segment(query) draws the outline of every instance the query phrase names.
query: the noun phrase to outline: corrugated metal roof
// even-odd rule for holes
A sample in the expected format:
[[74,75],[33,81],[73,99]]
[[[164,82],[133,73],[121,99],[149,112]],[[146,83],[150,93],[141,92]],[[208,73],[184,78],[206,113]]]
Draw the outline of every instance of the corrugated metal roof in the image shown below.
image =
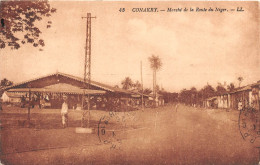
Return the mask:
[[[25,84],[32,81],[38,80],[43,78],[52,76],[57,75],[59,75],[82,82],[84,82],[84,79],[79,77],[63,73],[59,72],[55,72],[57,73],[51,74],[37,78],[28,80],[20,83],[15,84],[11,86],[4,88],[4,90],[12,88],[20,85]],[[91,80],[91,85],[95,86],[108,91],[115,92],[123,93],[128,94],[132,94],[134,93],[123,89],[113,87],[102,83]]]
[[258,82],[251,85],[252,86],[260,86],[260,79]]
[[17,89],[12,89],[6,90],[9,92],[7,93],[14,92],[29,92],[29,91],[33,92],[50,93],[59,93],[76,94],[103,94],[107,93],[105,91],[97,90],[80,89],[58,89],[42,88],[15,88]]
[[252,89],[251,85],[246,85],[248,86],[241,87],[236,89],[235,91],[229,92],[231,94],[243,91],[251,90]]
[[6,95],[11,98],[19,98],[23,96],[25,96],[26,93],[22,93],[24,92],[20,93],[6,92],[5,93]]

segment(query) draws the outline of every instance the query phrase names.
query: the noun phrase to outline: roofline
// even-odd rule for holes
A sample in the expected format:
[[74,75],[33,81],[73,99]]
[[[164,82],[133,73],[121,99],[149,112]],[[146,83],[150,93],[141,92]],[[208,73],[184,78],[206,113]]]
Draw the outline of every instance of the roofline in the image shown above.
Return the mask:
[[[27,83],[31,81],[34,81],[42,78],[52,76],[56,74],[47,74],[49,75],[42,76],[38,78],[30,79],[26,81],[21,82],[13,84],[13,85],[2,88],[2,90],[4,90],[12,88],[17,86],[20,85]],[[60,72],[55,73],[57,74]]]
[[[9,89],[17,86],[20,85],[27,83],[31,81],[35,81],[46,77],[57,75],[59,75],[70,78],[74,80],[76,80],[84,83],[84,80],[82,78],[72,75],[64,73],[59,72],[55,72],[57,73],[50,74],[36,78],[32,79],[29,79],[29,80],[14,84],[14,85],[3,88],[1,89],[3,90],[7,90]],[[112,86],[109,88],[99,85],[97,81],[93,81],[93,79],[90,83],[90,84],[111,92],[127,93],[127,94],[131,95],[132,93],[132,92],[122,89],[117,90],[113,89],[110,88],[114,88]],[[106,85],[105,83],[104,85]],[[108,84],[107,86],[109,86]]]
[[61,90],[56,90],[45,88],[29,88],[31,89],[27,88],[17,88],[13,89],[6,90],[8,91],[6,92],[17,93],[31,92],[29,91],[33,92],[37,92],[50,93],[63,93],[80,94],[105,94],[106,92],[107,91],[99,90],[88,90],[84,89],[74,90],[65,90],[59,91]]
[[[57,72],[56,74],[62,75],[63,76],[68,77],[75,80],[80,81],[84,83],[84,80],[82,78],[72,75],[70,75],[65,73]],[[96,82],[92,80],[91,79],[90,84],[94,84],[99,87],[113,92],[114,90],[109,89],[105,87],[101,86],[97,84],[96,83]]]

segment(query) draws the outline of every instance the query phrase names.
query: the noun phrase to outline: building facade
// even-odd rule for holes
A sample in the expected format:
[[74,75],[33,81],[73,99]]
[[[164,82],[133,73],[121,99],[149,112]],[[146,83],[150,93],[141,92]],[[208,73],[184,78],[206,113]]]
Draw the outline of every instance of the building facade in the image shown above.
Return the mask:
[[237,88],[234,91],[230,92],[226,92],[210,98],[204,100],[203,106],[207,108],[212,108],[239,109],[239,104],[242,104],[242,107],[250,107],[256,109],[254,110],[259,110],[260,108],[259,102],[260,98],[260,82],[258,81],[257,83],[248,85],[243,87]]

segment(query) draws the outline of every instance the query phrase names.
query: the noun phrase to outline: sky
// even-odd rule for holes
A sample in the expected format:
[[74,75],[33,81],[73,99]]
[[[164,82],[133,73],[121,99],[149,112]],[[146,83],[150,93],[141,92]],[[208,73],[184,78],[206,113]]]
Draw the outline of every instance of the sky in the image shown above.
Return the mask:
[[[184,88],[188,89],[192,87],[201,88],[208,83],[215,87],[219,83],[234,83],[238,86],[237,78],[241,75],[244,79],[242,85],[253,83],[260,80],[259,28],[258,2],[103,2],[99,1],[93,2],[80,1],[76,2],[62,1],[50,1],[51,6],[57,9],[57,12],[37,24],[41,28],[45,46],[42,51],[28,44],[17,50],[12,50],[8,48],[0,50],[0,79],[6,78],[17,83],[57,72],[61,72],[78,76],[83,78],[84,68],[86,29],[86,19],[81,19],[89,13],[98,18],[92,20],[92,64],[91,68],[93,80],[112,85],[120,85],[122,80],[126,77],[130,77],[134,81],[141,81],[140,64],[142,60],[144,88],[152,88],[152,72],[148,59],[152,54],[160,57],[163,65],[157,74],[157,84],[169,92],[177,92]],[[144,13],[132,12],[132,8],[146,8],[155,7],[159,9],[176,8],[208,8],[227,8],[229,12],[164,12]],[[244,12],[230,11],[230,9],[236,9],[243,6]],[[52,20],[52,27],[47,29],[46,24],[48,20]],[[119,8],[125,8],[126,12],[119,12]]]

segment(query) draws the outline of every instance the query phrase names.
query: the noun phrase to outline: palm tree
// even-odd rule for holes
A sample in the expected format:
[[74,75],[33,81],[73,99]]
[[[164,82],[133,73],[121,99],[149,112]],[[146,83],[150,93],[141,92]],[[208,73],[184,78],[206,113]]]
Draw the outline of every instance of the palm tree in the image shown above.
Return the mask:
[[148,58],[150,63],[150,66],[153,71],[153,95],[155,101],[156,95],[156,72],[162,67],[162,63],[160,58],[159,57],[159,56],[152,55],[152,56]]
[[239,82],[239,88],[241,83],[243,80],[243,76],[242,78],[241,76],[237,78]]
[[142,90],[142,86],[140,82],[137,80],[133,85],[134,89],[138,91],[141,91]]
[[126,89],[127,90],[133,87],[133,83],[130,77],[126,77],[121,83],[123,85],[123,89]]

